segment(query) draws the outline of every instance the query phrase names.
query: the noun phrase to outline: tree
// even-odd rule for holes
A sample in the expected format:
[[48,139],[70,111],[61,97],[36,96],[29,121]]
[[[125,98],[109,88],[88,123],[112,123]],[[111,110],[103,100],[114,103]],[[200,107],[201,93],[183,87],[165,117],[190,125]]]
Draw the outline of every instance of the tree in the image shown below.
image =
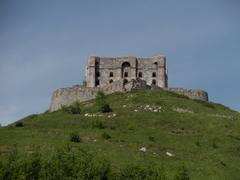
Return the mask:
[[96,96],[95,103],[98,108],[98,112],[99,111],[103,113],[111,112],[113,110],[109,107],[111,106],[106,102],[106,97],[104,93],[105,92],[99,91],[98,91]]

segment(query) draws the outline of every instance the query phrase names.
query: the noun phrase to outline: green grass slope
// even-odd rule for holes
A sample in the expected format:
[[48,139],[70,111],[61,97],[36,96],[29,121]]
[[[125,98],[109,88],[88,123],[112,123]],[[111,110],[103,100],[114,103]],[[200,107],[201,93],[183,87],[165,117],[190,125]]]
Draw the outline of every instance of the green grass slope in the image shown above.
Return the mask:
[[[29,116],[21,120],[23,127],[15,127],[15,124],[0,128],[0,160],[4,160],[9,152],[15,147],[23,154],[30,154],[36,150],[45,156],[49,156],[53,153],[55,148],[61,148],[67,144],[76,147],[82,148],[100,157],[109,161],[113,170],[117,172],[121,168],[131,164],[136,164],[149,165],[154,164],[164,169],[168,178],[172,180],[179,168],[184,165],[191,179],[240,179],[240,116],[238,112],[233,111],[226,107],[218,104],[192,100],[182,96],[160,90],[154,91],[135,91],[128,93],[116,93],[107,96],[107,101],[113,110],[111,113],[98,113],[97,108],[93,101],[82,104],[82,110],[81,114],[70,114],[60,111]],[[74,132],[78,133],[82,141],[79,143],[70,142],[69,135]]]

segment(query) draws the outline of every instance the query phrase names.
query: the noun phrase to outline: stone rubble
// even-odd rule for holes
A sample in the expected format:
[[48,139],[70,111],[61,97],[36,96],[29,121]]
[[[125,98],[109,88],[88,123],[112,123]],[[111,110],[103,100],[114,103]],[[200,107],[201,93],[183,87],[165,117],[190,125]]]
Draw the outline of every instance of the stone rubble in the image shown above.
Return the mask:
[[190,110],[178,107],[173,107],[173,109],[172,110],[179,113],[189,113],[193,114],[194,112]]
[[147,150],[146,147],[141,147],[139,150],[139,151],[144,152],[148,151]]
[[169,152],[166,152],[166,155],[171,157],[175,156],[171,153]]
[[163,112],[163,110],[161,106],[149,105],[144,105],[146,106],[142,105],[140,106],[138,106],[137,109],[134,109],[134,112],[142,111],[147,112],[156,112],[154,113],[159,112]]
[[[87,117],[102,117],[105,115],[101,114],[95,114],[85,113],[84,116]],[[108,114],[107,117],[110,118],[118,116],[115,114],[117,113],[112,113],[114,114]]]

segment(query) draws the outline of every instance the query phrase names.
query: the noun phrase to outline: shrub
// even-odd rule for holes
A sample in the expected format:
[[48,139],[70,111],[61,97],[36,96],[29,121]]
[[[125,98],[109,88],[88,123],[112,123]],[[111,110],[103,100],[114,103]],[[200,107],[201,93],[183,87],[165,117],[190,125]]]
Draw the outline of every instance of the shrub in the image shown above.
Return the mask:
[[62,105],[61,110],[64,112],[71,114],[80,114],[81,112],[81,106],[80,102],[77,101],[72,104],[73,105],[68,106]]
[[77,143],[82,142],[81,138],[78,133],[74,132],[76,133],[71,133],[70,136],[70,141],[73,142]]
[[57,152],[45,163],[43,177],[42,179],[100,179],[105,180],[109,179],[110,171],[110,165],[108,161],[101,159],[99,159],[91,154],[87,152],[82,149],[78,149],[70,147],[64,147],[66,148],[58,149]]
[[96,96],[95,101],[97,105],[103,103],[101,102],[106,100],[106,97],[103,91],[98,91]]
[[197,140],[195,143],[196,146],[199,147],[201,146],[200,142]]
[[37,180],[38,179],[98,179],[105,180],[110,179],[110,166],[109,162],[101,158],[100,159],[85,151],[80,149],[73,148],[69,146],[68,147],[64,147],[55,151],[52,156],[42,159],[42,156],[35,153],[31,155],[27,156],[19,156],[17,149],[10,153],[8,157],[4,161],[0,161],[0,179],[8,180],[15,179]]
[[80,114],[81,112],[81,106],[80,102],[77,101],[75,102],[70,106],[71,112],[73,114]]
[[41,161],[39,154],[35,153],[34,153],[30,156],[26,156],[22,157],[18,152],[18,150],[15,146],[14,148],[8,155],[5,161],[3,161],[5,162],[0,164],[0,179],[40,179],[41,165],[42,164]]
[[24,127],[23,122],[19,121],[17,122],[16,122],[15,126],[18,127],[23,127],[23,125]]
[[218,148],[218,146],[216,142],[214,142],[213,141],[212,146],[214,149]]
[[104,132],[103,134],[102,132],[102,138],[107,140],[111,138],[111,137],[108,133]]
[[111,112],[112,111],[109,105],[110,104],[104,103],[99,107],[100,112],[104,113]]
[[66,146],[61,147],[61,148],[54,150],[52,154],[46,158],[43,158],[43,154],[39,154],[35,153],[28,155],[19,155],[17,150],[14,149],[6,159],[0,161],[0,179],[4,179],[8,180],[15,179],[25,179],[29,180],[46,179],[97,179],[101,180],[116,179],[120,180],[141,179],[152,179],[165,180],[166,178],[164,171],[154,166],[149,166],[145,164],[139,165],[140,164],[126,166],[121,169],[113,172],[112,173],[110,163],[101,157],[79,148],[76,147]]
[[68,113],[71,113],[70,106],[68,106],[62,105],[61,107],[61,111]]
[[155,142],[155,138],[153,136],[149,136],[149,140],[153,142]]
[[101,91],[98,91],[96,96],[95,103],[98,108],[98,112],[99,111],[103,113],[111,112],[113,110],[109,107],[111,106],[106,102],[106,98],[105,94]]

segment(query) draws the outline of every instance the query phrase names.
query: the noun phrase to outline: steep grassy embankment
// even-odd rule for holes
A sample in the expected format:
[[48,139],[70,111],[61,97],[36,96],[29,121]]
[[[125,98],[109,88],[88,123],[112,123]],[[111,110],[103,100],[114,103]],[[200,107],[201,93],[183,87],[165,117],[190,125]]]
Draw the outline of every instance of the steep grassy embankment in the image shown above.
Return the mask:
[[[129,164],[154,164],[165,169],[166,174],[168,178],[172,179],[181,165],[185,166],[191,179],[240,179],[240,116],[238,112],[233,111],[228,108],[218,104],[196,101],[164,91],[137,91],[128,93],[117,93],[107,96],[107,100],[114,112],[105,114],[97,113],[97,109],[93,100],[82,105],[82,113],[78,115],[69,114],[61,111],[29,116],[21,120],[23,127],[17,127],[13,124],[0,129],[0,160],[5,158],[7,153],[16,145],[21,154],[27,154],[31,153],[37,149],[44,156],[49,156],[56,147],[60,148],[66,144],[76,147],[79,147],[110,161],[113,171],[117,171]],[[82,143],[74,143],[69,141],[69,135],[73,132],[78,132],[82,140]],[[138,150],[143,147],[146,148],[145,152]],[[170,156],[166,155],[167,152],[174,156]],[[109,137],[104,136],[103,133],[109,135]]]

